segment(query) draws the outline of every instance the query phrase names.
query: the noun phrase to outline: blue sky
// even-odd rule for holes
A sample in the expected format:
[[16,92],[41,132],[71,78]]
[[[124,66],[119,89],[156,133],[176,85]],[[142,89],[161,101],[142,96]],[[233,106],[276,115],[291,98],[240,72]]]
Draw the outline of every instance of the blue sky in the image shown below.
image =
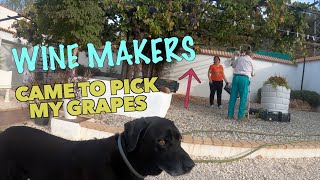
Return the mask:
[[[295,1],[309,3],[313,3],[315,1],[313,0],[291,0],[291,2],[295,2]],[[316,0],[316,1],[317,1],[318,0]]]

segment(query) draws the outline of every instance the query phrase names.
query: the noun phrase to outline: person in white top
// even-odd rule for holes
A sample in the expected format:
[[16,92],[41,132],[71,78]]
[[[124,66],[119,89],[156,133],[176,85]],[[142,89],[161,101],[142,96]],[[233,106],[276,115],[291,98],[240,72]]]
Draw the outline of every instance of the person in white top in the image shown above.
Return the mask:
[[238,93],[240,97],[240,102],[238,115],[238,119],[242,121],[247,121],[249,120],[245,118],[245,111],[247,100],[249,86],[251,77],[254,76],[254,68],[252,62],[254,55],[251,50],[247,50],[245,55],[242,55],[235,60],[232,64],[232,66],[234,69],[234,74],[232,82],[232,88],[231,90],[229,103],[228,110],[228,117],[229,119],[233,118],[235,105],[237,98]]

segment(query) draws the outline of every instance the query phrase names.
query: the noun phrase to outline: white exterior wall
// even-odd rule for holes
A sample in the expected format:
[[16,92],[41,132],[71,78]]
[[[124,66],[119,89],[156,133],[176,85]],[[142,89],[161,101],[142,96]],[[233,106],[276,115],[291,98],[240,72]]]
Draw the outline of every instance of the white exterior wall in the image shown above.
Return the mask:
[[[187,77],[179,81],[178,78],[191,68],[192,68],[201,80],[200,85],[194,78],[191,86],[190,95],[192,96],[209,97],[209,83],[207,75],[209,66],[213,63],[213,56],[198,54],[193,62],[189,62],[184,60],[180,62],[176,62],[171,64],[165,70],[164,74],[162,78],[172,79],[178,81],[180,84],[179,89],[177,93],[181,94],[185,94],[187,86],[188,79]],[[254,64],[256,71],[256,76],[252,78],[251,85],[251,100],[255,100],[258,89],[262,87],[264,82],[271,76],[280,75],[286,77],[288,81],[290,88],[294,90],[300,90],[302,73],[302,63],[295,65],[284,64],[262,60],[254,59]],[[316,91],[320,93],[320,82],[313,79],[320,76],[320,62],[310,62],[306,63],[306,68],[304,82],[304,89]],[[225,69],[225,75],[229,82],[232,82],[233,73],[233,69],[230,65],[230,58],[220,57],[221,63]],[[229,94],[223,90],[222,99],[227,100],[229,99]]]
[[[19,74],[17,71],[16,65],[13,58],[11,50],[13,48],[17,48],[18,53],[20,56],[21,52],[21,48],[24,47],[27,42],[27,41],[23,39],[21,40],[14,38],[14,35],[10,33],[3,31],[0,30],[0,55],[3,61],[2,62],[2,68],[0,69],[7,71],[12,71],[12,87],[14,88],[23,84],[24,75],[23,74]],[[7,18],[7,16],[15,16],[18,14],[17,13],[1,6],[0,7],[0,19],[5,18]],[[12,20],[1,21],[0,23],[0,27],[15,32],[15,28],[10,28],[10,26],[14,23],[15,19],[10,19]],[[32,52],[32,48],[30,48],[28,53]]]
[[[306,61],[305,67],[303,87],[304,90],[309,90],[318,92],[320,95],[320,79],[319,81],[320,73],[320,61],[311,61],[307,62]],[[298,77],[297,81],[300,83],[298,89],[300,89],[302,76],[303,68],[303,62],[298,64],[299,74],[298,72]]]

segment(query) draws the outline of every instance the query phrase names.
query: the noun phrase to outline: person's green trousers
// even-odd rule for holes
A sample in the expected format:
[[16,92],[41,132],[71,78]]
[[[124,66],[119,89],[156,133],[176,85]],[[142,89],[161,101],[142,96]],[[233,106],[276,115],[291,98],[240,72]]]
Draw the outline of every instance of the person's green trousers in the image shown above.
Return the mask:
[[238,93],[240,97],[240,102],[238,114],[238,119],[243,118],[245,117],[245,113],[247,100],[249,85],[250,81],[248,76],[243,75],[239,75],[235,74],[233,78],[232,84],[232,88],[231,90],[229,103],[228,110],[228,117],[232,117],[234,116],[234,112],[235,104],[237,99]]

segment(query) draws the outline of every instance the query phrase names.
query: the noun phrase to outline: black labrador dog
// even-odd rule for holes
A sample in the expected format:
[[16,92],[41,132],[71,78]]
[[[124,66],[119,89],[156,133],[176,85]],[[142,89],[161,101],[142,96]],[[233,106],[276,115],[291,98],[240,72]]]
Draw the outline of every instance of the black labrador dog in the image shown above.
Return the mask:
[[25,180],[29,179],[34,180],[127,180],[142,179],[146,176],[151,175],[158,175],[163,171],[173,176],[178,176],[189,172],[193,168],[195,164],[186,152],[181,148],[181,135],[173,122],[167,119],[158,117],[147,117],[134,120],[125,124],[123,133],[107,138],[98,140],[78,141],[71,141],[57,137],[36,129],[22,126],[18,126],[9,128],[0,134],[0,180]]

